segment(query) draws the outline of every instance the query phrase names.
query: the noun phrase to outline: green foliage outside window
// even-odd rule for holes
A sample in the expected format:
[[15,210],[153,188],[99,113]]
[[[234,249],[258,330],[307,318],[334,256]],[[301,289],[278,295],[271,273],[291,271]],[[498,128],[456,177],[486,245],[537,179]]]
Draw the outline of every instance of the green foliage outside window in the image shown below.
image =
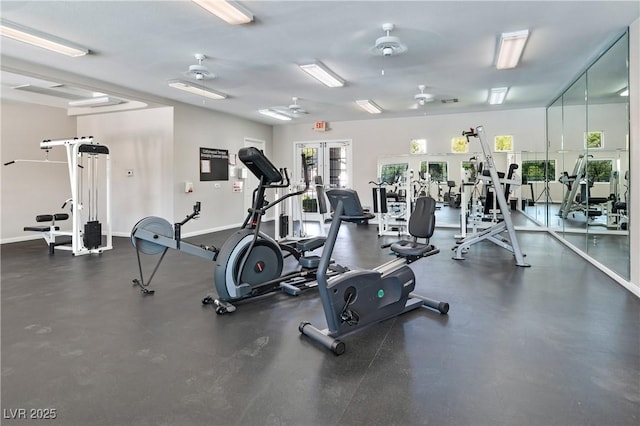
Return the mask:
[[603,146],[603,142],[602,138],[603,134],[602,132],[588,132],[587,135],[586,144],[586,148],[589,149],[593,149],[602,148]]
[[522,177],[528,181],[526,182],[541,182],[545,181],[545,171],[548,178],[546,178],[550,181],[555,180],[555,160],[546,161],[544,160],[524,160],[522,163]]
[[467,161],[463,161],[462,164],[462,169],[463,169],[469,172],[470,180],[472,182],[476,180],[477,172],[475,162]]
[[456,153],[467,153],[468,151],[468,145],[466,137],[456,137],[451,139],[451,152]]
[[612,170],[612,160],[588,160],[586,169],[587,175],[590,182],[609,182]]
[[424,176],[428,173],[431,177],[431,180],[435,182],[445,182],[448,178],[448,166],[447,162],[430,162],[422,161],[420,167],[420,174]]
[[426,154],[427,150],[427,140],[425,139],[415,139],[411,141],[411,154]]
[[513,149],[513,137],[509,135],[504,135],[502,136],[495,136],[495,151],[512,151]]
[[401,163],[397,164],[386,164],[382,166],[381,171],[381,181],[389,183],[395,183],[399,181],[408,169],[408,163]]

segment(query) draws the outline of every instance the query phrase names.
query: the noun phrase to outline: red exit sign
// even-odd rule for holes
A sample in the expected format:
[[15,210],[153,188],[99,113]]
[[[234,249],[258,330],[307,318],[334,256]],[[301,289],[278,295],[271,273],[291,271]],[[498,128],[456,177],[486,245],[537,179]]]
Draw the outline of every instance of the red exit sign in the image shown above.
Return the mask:
[[314,125],[314,130],[317,131],[326,131],[327,129],[327,122],[323,121],[316,121]]

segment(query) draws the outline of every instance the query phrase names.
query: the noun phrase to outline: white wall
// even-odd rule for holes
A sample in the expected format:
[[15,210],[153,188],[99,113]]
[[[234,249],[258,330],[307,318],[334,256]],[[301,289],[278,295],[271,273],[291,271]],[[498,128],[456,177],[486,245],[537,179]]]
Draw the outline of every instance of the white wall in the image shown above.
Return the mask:
[[[336,122],[329,123],[330,131],[322,133],[315,132],[309,124],[274,126],[274,156],[276,164],[292,167],[292,146],[293,142],[350,139],[353,144],[353,161],[354,189],[362,194],[370,194],[369,180],[376,180],[378,160],[382,157],[409,154],[411,139],[427,139],[427,150],[429,154],[449,153],[451,149],[451,138],[460,136],[463,130],[482,125],[485,130],[487,140],[492,146],[494,135],[512,135],[514,139],[515,151],[526,150],[545,152],[545,108],[445,115],[421,116],[405,118]],[[468,159],[472,154],[459,154],[448,158],[457,158],[457,163]],[[472,141],[469,152],[480,151],[480,145]],[[450,168],[456,172],[458,167],[452,162]]]
[[[44,152],[39,149],[39,142],[45,139],[61,139],[92,135],[96,141],[109,147],[112,173],[112,229],[115,236],[128,236],[134,224],[142,218],[151,215],[163,217],[171,223],[182,219],[191,212],[194,201],[202,201],[202,212],[200,220],[190,222],[184,229],[185,236],[236,226],[242,222],[246,214],[242,193],[232,192],[233,181],[240,179],[232,176],[228,181],[199,182],[199,147],[225,149],[235,155],[243,145],[245,138],[265,140],[267,155],[271,157],[272,141],[272,130],[271,126],[181,104],[169,107],[72,117],[67,117],[66,110],[27,104],[10,102],[2,100],[2,161],[6,162],[15,159],[44,159]],[[23,226],[35,225],[35,215],[59,212],[63,202],[70,197],[68,170],[65,164],[19,163],[2,168],[2,242],[19,241],[40,236],[23,232]],[[49,158],[66,162],[66,151],[61,147],[51,151]],[[184,181],[194,182],[194,193],[186,194],[184,188]],[[99,203],[102,211],[105,201],[101,199]],[[129,169],[133,170],[133,176],[126,175]],[[104,214],[98,218],[104,222]],[[244,192],[254,189],[245,187]]]
[[[199,147],[229,150],[229,154],[237,154],[239,149],[244,146],[244,139],[247,138],[265,141],[266,153],[269,158],[272,154],[272,126],[262,124],[231,116],[185,105],[175,107],[174,180],[171,190],[174,197],[174,207],[173,216],[178,220],[189,214],[195,201],[201,201],[201,217],[184,228],[185,235],[195,232],[213,231],[219,229],[241,224],[247,214],[244,208],[244,193],[233,193],[233,182],[242,179],[230,176],[228,181],[199,181]],[[184,192],[184,184],[187,180],[194,183],[194,192],[189,194]],[[253,188],[244,187],[242,191],[252,191]],[[241,167],[241,162],[237,159],[237,167]]]
[[[114,235],[126,236],[130,234],[132,228],[139,219],[151,215],[163,217],[172,222],[174,195],[172,191],[174,178],[173,171],[173,107],[160,108],[101,114],[78,117],[78,135],[93,135],[96,141],[109,147],[112,173],[112,228]],[[127,169],[133,170],[133,176],[127,176]]]
[[[71,196],[67,164],[24,163],[2,166],[0,177],[1,183],[1,228],[0,241],[4,243],[32,238],[40,238],[40,235],[23,232],[23,227],[36,225],[35,215],[62,212],[61,205]],[[16,159],[45,159],[45,152],[40,149],[40,142],[46,139],[64,139],[76,137],[76,118],[67,116],[65,110],[48,107],[2,100],[0,104],[1,108],[1,145],[0,156],[3,164]],[[66,161],[66,151],[62,146],[50,151],[48,159],[58,161]],[[70,229],[71,223],[67,221],[68,227],[62,229]]]

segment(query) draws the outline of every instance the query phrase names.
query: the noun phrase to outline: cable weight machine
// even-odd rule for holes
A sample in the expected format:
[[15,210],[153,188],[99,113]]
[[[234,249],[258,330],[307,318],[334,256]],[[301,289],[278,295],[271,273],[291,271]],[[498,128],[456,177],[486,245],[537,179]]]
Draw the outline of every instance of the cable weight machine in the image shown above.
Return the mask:
[[[454,253],[453,259],[458,260],[464,260],[463,254],[467,252],[470,246],[485,240],[490,241],[503,248],[513,253],[517,266],[526,267],[531,266],[524,261],[524,256],[520,248],[513,223],[511,217],[510,209],[507,203],[505,194],[508,194],[510,185],[518,183],[510,180],[511,176],[507,176],[507,179],[501,179],[496,169],[492,153],[484,138],[484,129],[482,125],[468,131],[463,131],[462,135],[466,137],[468,144],[470,136],[479,139],[485,160],[485,166],[484,174],[488,171],[494,190],[497,203],[502,213],[503,219],[491,227],[470,235],[458,241],[452,249]],[[502,182],[506,188],[504,192],[500,190]],[[507,233],[506,237],[502,235],[505,231]]]
[[[6,166],[16,163],[24,162],[35,163],[58,163],[67,164],[71,193],[71,197],[62,204],[63,209],[67,204],[71,207],[72,230],[68,231],[60,230],[54,221],[67,219],[69,215],[65,213],[39,215],[35,218],[37,222],[51,222],[50,226],[27,226],[23,230],[37,232],[45,239],[50,249],[50,254],[54,254],[54,249],[71,251],[74,256],[96,253],[112,249],[111,208],[111,174],[109,148],[105,145],[95,143],[93,136],[69,139],[45,140],[40,143],[40,148],[46,152],[45,160],[14,160],[4,164]],[[66,149],[67,161],[53,161],[48,159],[49,150],[62,145]],[[105,219],[104,224],[100,222],[99,218],[100,197],[104,197],[105,201],[104,209]],[[71,237],[71,242],[55,242],[58,236]],[[104,193],[100,193],[101,184],[105,186]],[[103,233],[105,241],[103,245]]]

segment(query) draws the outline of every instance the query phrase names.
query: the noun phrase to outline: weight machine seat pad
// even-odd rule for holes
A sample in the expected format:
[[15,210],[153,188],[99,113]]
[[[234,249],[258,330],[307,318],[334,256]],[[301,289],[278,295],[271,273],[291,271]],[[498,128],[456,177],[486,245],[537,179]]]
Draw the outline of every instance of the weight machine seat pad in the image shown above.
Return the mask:
[[625,202],[618,202],[614,203],[614,208],[618,210],[626,210],[627,208],[627,203]]
[[303,252],[312,251],[323,246],[326,241],[326,237],[314,237],[307,239],[301,240],[296,242],[296,250]]
[[[490,176],[490,170],[486,169],[482,171],[482,176]],[[501,179],[505,177],[505,173],[503,172],[499,172],[498,170],[498,177]]]
[[432,254],[435,254],[440,251],[437,247],[431,244],[426,244],[408,240],[401,240],[391,245],[390,248],[394,253],[401,257],[424,257],[428,256]]
[[[50,226],[30,226],[22,228],[24,231],[43,232],[48,232],[52,229],[51,228]],[[53,230],[57,231],[60,229],[58,226],[55,226]]]
[[49,214],[39,215],[36,216],[36,222],[51,222],[55,220],[67,220],[70,216],[66,213],[58,213],[53,215]]
[[610,200],[608,199],[610,198],[602,197],[589,197],[588,200],[588,204],[603,204]]

